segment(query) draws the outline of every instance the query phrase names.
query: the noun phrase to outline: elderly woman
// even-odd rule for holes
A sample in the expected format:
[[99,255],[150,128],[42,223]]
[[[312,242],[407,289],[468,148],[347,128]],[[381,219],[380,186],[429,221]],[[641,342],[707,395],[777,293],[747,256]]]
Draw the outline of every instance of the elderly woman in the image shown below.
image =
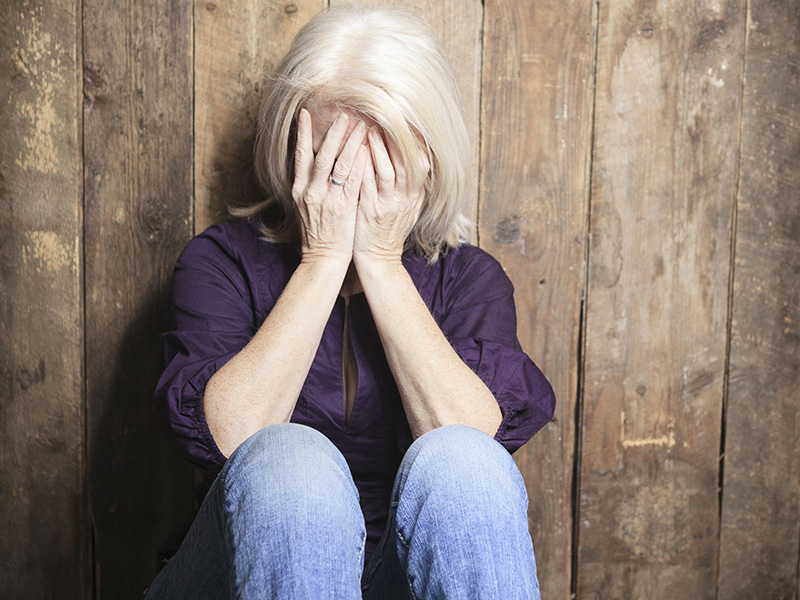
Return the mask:
[[554,399],[550,385],[517,343],[512,285],[495,259],[466,242],[472,227],[462,210],[468,197],[469,142],[451,69],[430,30],[416,18],[398,10],[352,7],[324,12],[302,28],[271,82],[261,110],[255,154],[257,173],[268,199],[235,212],[241,219],[215,225],[191,241],[176,264],[173,291],[173,330],[164,335],[166,367],[155,394],[170,436],[192,460],[216,477],[184,542],[150,588],[148,598],[480,598],[539,598],[533,547],[528,530],[526,488],[511,455],[553,416]]

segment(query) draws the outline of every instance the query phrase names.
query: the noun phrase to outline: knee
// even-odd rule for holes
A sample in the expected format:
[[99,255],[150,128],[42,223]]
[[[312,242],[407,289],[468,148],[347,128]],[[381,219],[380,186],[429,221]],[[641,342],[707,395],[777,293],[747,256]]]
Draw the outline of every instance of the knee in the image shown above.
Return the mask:
[[260,502],[265,506],[273,505],[285,515],[308,509],[310,505],[341,503],[358,509],[358,494],[347,464],[343,456],[330,440],[321,433],[307,426],[290,423],[282,423],[263,428],[240,445],[232,454],[220,475],[222,485],[229,500],[246,499],[249,503]]
[[522,509],[527,509],[528,499],[523,479],[513,459],[507,450],[489,435],[477,429],[463,425],[449,425],[429,431],[416,440],[410,447],[401,466],[401,476],[406,486],[410,483],[416,490],[443,498],[450,497],[454,500],[463,501],[472,496],[480,498],[483,504],[491,503],[493,497],[499,502],[515,504]]

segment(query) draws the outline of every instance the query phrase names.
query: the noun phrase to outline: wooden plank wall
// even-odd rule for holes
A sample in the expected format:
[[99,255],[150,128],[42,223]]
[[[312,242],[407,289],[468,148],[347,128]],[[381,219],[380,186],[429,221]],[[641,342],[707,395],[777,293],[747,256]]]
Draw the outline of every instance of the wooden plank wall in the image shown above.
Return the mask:
[[591,133],[595,13],[590,0],[565,3],[559,0],[536,2],[486,2],[482,88],[482,138],[479,236],[481,245],[500,260],[515,285],[520,343],[549,377],[556,393],[557,403],[554,420],[514,456],[527,483],[530,500],[529,523],[533,535],[543,598],[569,598],[572,582],[573,498],[577,434],[575,424],[579,366],[579,352]]
[[720,548],[719,599],[730,600],[746,597],[798,598],[798,567],[800,559],[800,191],[800,1],[753,3],[748,20],[741,127],[741,146],[735,248],[735,276],[733,284],[730,360]]
[[0,397],[0,504],[3,508],[0,530],[0,595],[7,598],[86,598],[90,565],[84,438],[84,314],[82,242],[83,195],[81,137],[81,28],[79,7],[74,0],[57,0],[47,10],[41,5],[20,2],[0,18],[0,179]]
[[731,235],[737,156],[738,118],[741,76],[744,12],[743,1],[711,2],[676,1],[657,5],[641,0],[600,4],[591,203],[591,245],[588,262],[579,536],[577,593],[581,598],[713,598],[718,525],[718,474],[727,330]]
[[191,2],[144,0],[130,3],[113,0],[83,0],[84,234],[86,325],[86,358],[88,503],[93,522],[94,590],[97,598],[135,597],[145,588],[155,569],[155,549],[193,510],[192,473],[162,437],[149,399],[160,374],[160,333],[165,329],[172,265],[192,233],[192,33]]
[[[502,261],[516,287],[520,342],[552,380],[559,401],[554,421],[515,455],[531,496],[529,516],[544,599],[798,598],[800,554],[800,14],[800,0],[487,0],[385,1],[417,11],[438,31],[455,66],[474,147],[472,212],[479,224],[476,242]],[[0,369],[0,504],[0,586],[3,598],[139,598],[156,571],[156,548],[192,512],[194,474],[162,439],[149,402],[159,369],[159,333],[164,329],[172,264],[190,237],[223,218],[226,201],[253,194],[250,151],[262,78],[279,60],[296,32],[327,0],[136,0],[11,0],[0,24],[0,131],[0,295],[2,302]]]

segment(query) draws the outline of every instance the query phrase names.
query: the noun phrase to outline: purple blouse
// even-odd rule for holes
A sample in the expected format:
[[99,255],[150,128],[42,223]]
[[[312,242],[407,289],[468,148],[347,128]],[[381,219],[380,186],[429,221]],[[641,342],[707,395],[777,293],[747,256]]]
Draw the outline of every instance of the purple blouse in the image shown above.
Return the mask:
[[[171,329],[162,337],[165,366],[154,396],[165,423],[167,436],[195,463],[214,476],[226,461],[211,435],[203,411],[203,391],[211,376],[248,343],[268,314],[301,260],[295,249],[262,241],[253,225],[244,220],[214,225],[189,242],[176,264],[173,281]],[[463,244],[429,266],[425,259],[406,252],[402,261],[438,325],[459,355],[490,389],[505,415],[494,439],[513,453],[553,417],[555,399],[550,384],[518,344],[512,285],[498,262],[480,248]],[[365,296],[361,293],[350,298],[349,328],[358,374],[357,388],[349,424],[345,426],[343,351],[344,298],[338,298],[324,330],[318,350],[290,421],[307,425],[325,434],[345,456],[357,487],[367,528],[367,561],[384,530],[395,472],[413,438]]]

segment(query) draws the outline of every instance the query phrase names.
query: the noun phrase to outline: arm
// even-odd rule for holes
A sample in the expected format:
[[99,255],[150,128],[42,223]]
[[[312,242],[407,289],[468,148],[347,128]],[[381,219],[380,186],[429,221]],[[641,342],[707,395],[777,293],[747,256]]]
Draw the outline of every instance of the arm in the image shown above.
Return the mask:
[[[337,159],[337,154],[348,127],[346,116],[340,117],[330,129],[316,158],[312,147],[310,114],[303,108],[298,119],[298,135],[295,159],[296,176],[293,191],[303,234],[301,263],[270,313],[255,335],[245,347],[212,376],[206,387],[203,402],[208,427],[221,452],[227,457],[246,439],[265,426],[289,420],[317,350],[321,337],[351,260],[357,202],[367,151],[361,144],[365,130],[362,125],[353,131]],[[347,183],[340,187],[328,183],[335,158],[336,162],[334,177]]]
[[227,457],[246,439],[267,425],[289,421],[304,381],[309,370],[346,271],[347,265],[307,261],[300,264],[274,307],[255,335],[245,347],[212,376],[206,387],[203,398],[205,414],[209,429],[221,452]]
[[391,369],[401,395],[407,418],[414,438],[430,430],[444,425],[458,423],[475,427],[494,437],[502,420],[502,413],[496,400],[486,385],[458,356],[429,312],[408,273],[399,260],[395,262],[381,261],[360,261],[357,266],[363,289],[367,298]]
[[494,436],[502,421],[502,413],[496,400],[486,385],[458,356],[434,320],[401,262],[403,244],[419,213],[423,196],[423,189],[409,190],[405,169],[396,152],[385,146],[379,134],[372,129],[369,136],[371,153],[364,172],[356,229],[354,261],[390,366],[402,398],[405,411],[414,437],[418,437],[427,431],[446,424],[459,423],[472,426]]

